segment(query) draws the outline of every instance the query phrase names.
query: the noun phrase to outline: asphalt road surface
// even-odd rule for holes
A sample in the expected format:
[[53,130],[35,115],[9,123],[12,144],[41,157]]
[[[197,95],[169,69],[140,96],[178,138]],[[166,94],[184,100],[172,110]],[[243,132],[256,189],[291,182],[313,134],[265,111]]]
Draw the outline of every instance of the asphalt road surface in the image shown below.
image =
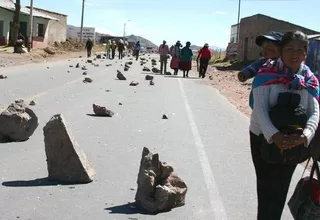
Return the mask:
[[[40,120],[40,124],[34,135],[27,142],[0,144],[0,219],[7,220],[19,219],[24,220],[128,220],[171,220],[175,219],[184,220],[198,219],[203,220],[254,220],[256,215],[255,177],[249,149],[248,129],[249,119],[239,112],[216,90],[210,86],[207,80],[198,79],[194,72],[188,80],[180,77],[155,75],[155,86],[150,86],[143,73],[139,62],[134,61],[132,68],[125,74],[127,81],[116,80],[116,69],[123,71],[120,61],[96,60],[101,66],[95,67],[79,59],[74,59],[0,69],[0,74],[8,75],[8,79],[0,80],[0,108],[4,108],[15,99],[22,98],[28,101],[35,100],[36,106],[32,107]],[[91,183],[82,185],[44,185],[42,179],[47,177],[47,171],[42,128],[55,113],[63,114],[73,135],[92,163],[97,173],[95,180]],[[188,188],[186,205],[158,215],[147,215],[141,214],[127,203],[133,202],[136,191],[136,182],[142,150],[144,146],[160,154],[160,159],[172,165],[179,176],[186,181]],[[117,113],[113,118],[90,117],[93,103],[106,106]],[[88,67],[88,76],[93,79],[93,83],[82,83],[84,70],[68,67],[79,62]],[[292,183],[290,195],[302,172],[299,166]],[[133,79],[141,83],[136,88],[128,85]],[[287,207],[283,219],[292,219]],[[162,120],[162,114],[168,114],[169,120]],[[112,67],[105,67],[110,63]]]

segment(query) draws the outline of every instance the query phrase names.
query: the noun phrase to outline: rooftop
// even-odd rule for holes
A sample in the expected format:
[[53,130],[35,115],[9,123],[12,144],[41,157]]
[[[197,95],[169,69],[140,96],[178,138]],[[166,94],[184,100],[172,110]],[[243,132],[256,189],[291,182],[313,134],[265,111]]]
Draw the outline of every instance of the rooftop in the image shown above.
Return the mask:
[[[3,8],[10,11],[15,11],[15,3],[13,1],[9,0],[0,0],[0,8]],[[38,17],[47,19],[52,20],[58,20],[58,19],[53,17],[40,12],[36,10],[33,10],[33,17]],[[30,9],[21,5],[21,10],[19,11],[23,14],[30,15]]]

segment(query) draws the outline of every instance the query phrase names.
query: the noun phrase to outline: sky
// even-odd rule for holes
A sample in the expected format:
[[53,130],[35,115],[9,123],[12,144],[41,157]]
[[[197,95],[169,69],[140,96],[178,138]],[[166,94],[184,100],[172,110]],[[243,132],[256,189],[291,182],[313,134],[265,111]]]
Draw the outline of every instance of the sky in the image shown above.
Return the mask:
[[[124,25],[126,22],[126,35],[132,34],[141,36],[150,40],[156,44],[161,44],[164,39],[170,44],[175,43],[178,39],[182,42],[190,41],[192,44],[201,45],[208,43],[212,46],[216,46],[225,48],[230,40],[230,30],[232,25],[237,23],[238,15],[238,0],[127,0],[85,0],[85,4],[84,27],[95,27],[97,32],[123,36]],[[320,0],[241,0],[240,18],[250,16],[258,13],[263,14],[294,23],[320,32]],[[34,7],[46,9],[68,15],[68,24],[80,26],[81,22],[81,16],[82,0],[34,0]],[[31,0],[21,0],[22,5],[29,5]]]

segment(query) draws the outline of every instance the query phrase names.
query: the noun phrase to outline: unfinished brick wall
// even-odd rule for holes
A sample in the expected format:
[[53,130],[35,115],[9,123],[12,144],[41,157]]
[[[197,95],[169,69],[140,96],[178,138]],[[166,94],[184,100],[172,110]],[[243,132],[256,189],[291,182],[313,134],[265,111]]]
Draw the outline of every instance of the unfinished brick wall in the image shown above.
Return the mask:
[[[261,48],[255,45],[255,39],[258,35],[263,34],[269,31],[279,31],[283,33],[292,30],[299,30],[309,35],[320,33],[297,25],[270,17],[264,15],[258,14],[253,16],[241,19],[240,26],[240,33],[238,49],[239,59],[242,60],[253,60],[258,59],[260,55]],[[247,42],[247,55],[245,55],[245,50],[246,40]]]

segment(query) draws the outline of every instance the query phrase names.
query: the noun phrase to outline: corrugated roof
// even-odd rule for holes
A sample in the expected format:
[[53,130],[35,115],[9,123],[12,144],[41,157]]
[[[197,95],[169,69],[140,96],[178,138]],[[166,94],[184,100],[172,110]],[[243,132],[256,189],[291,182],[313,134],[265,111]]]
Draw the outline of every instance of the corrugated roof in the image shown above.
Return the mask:
[[312,35],[308,35],[308,39],[311,40],[320,40],[320,34],[316,34]]
[[[13,2],[9,0],[0,0],[0,7],[14,12],[15,10],[15,6],[14,2]],[[58,19],[53,17],[40,12],[36,10],[33,10],[33,15],[34,17],[38,17],[47,19],[52,20],[58,20]],[[21,6],[21,8],[20,12],[27,15],[30,15],[30,10],[27,8],[23,6]]]

